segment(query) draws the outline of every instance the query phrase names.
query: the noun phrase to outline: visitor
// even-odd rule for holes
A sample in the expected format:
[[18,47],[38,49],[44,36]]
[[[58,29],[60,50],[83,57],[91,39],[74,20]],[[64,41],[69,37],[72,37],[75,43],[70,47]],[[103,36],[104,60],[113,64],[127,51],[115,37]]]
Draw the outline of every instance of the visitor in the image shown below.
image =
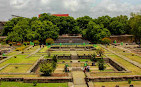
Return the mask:
[[87,66],[87,72],[91,71],[90,70],[90,66]]
[[86,67],[84,67],[83,70],[84,74],[86,71]]

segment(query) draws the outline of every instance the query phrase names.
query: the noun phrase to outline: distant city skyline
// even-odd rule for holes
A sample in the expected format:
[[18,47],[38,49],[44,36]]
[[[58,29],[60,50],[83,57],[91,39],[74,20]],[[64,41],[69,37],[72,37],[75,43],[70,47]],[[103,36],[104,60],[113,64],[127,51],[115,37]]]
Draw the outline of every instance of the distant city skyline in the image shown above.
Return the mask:
[[141,0],[0,0],[0,21],[6,21],[11,18],[11,15],[14,15],[26,17],[38,17],[38,15],[43,13],[60,14],[68,14],[73,17],[75,18],[80,17],[87,15],[93,18],[96,18],[100,16],[108,15],[112,17],[114,16],[125,15],[129,16],[131,12],[139,12],[141,9]]

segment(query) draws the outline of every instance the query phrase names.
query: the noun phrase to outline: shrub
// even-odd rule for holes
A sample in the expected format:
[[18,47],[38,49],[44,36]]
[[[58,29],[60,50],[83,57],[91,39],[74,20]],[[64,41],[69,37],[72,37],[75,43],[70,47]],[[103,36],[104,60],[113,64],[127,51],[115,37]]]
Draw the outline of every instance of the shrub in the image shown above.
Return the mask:
[[21,46],[23,47],[19,47],[14,50],[18,51],[21,51],[25,49],[25,46]]
[[28,46],[30,43],[30,42],[26,42]]
[[53,71],[57,68],[56,67],[57,63],[53,61],[52,63]]
[[22,43],[26,46],[27,44],[27,42]]
[[9,45],[12,46],[12,42],[9,42]]
[[53,44],[54,42],[55,41],[51,38],[47,38],[49,39],[46,39],[46,43],[49,45]]
[[128,84],[131,84],[132,80],[130,79],[128,79]]
[[33,42],[35,45],[39,45],[40,42],[38,40],[34,40]]
[[40,64],[40,71],[44,74],[42,75],[49,76],[50,76],[53,71],[54,71],[54,69],[51,63],[44,62]]
[[96,53],[94,53],[91,58],[91,62],[92,61],[96,62]]
[[55,54],[53,57],[53,61],[57,63],[57,56]]
[[104,60],[102,57],[98,62],[98,66],[99,70],[105,70],[107,68],[103,65],[105,65]]
[[97,53],[99,56],[103,56],[104,54],[104,50],[102,48],[98,48],[100,49],[97,49]]
[[105,38],[102,39],[102,43],[105,44],[110,44],[111,43],[111,39],[105,37]]
[[49,53],[48,51],[48,57],[52,56],[51,55],[50,51]]
[[16,42],[12,42],[13,46],[14,45],[18,44]]
[[37,81],[33,81],[33,86],[37,86]]
[[19,46],[23,45],[20,43],[15,44],[18,46]]

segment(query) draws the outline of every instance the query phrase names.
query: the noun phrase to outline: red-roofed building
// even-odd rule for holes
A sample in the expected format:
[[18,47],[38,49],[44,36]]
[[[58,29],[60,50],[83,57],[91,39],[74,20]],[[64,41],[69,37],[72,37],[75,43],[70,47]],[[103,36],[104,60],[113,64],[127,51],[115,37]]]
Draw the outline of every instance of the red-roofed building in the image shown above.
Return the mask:
[[[68,14],[52,14],[53,16],[64,17],[68,17],[70,15]],[[42,15],[40,14],[37,16],[40,17]]]
[[68,17],[70,15],[68,14],[51,14],[54,16],[61,16]]

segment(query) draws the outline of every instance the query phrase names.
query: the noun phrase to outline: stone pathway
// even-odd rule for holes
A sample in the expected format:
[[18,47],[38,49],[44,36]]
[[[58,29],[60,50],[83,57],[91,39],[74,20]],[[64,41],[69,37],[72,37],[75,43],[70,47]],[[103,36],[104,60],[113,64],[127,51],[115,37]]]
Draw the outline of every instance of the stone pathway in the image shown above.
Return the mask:
[[75,87],[87,87],[85,80],[85,75],[83,71],[72,71],[73,80],[74,86]]
[[141,68],[141,64],[126,57],[115,52],[101,45],[101,47],[103,47],[105,49],[118,56],[121,58],[122,58],[127,61],[140,68]]
[[70,51],[70,52],[72,59],[73,60],[77,60],[78,59],[77,54],[77,52],[75,51]]
[[[77,71],[74,71],[72,70],[73,84],[74,85],[70,84],[71,86],[69,87],[87,87],[85,80],[85,75],[83,71],[81,69],[81,64],[78,63],[78,61],[77,52],[75,51],[70,51],[72,58],[72,63],[73,61],[72,68],[73,70],[75,67]],[[76,68],[80,68],[80,70],[78,69]]]

